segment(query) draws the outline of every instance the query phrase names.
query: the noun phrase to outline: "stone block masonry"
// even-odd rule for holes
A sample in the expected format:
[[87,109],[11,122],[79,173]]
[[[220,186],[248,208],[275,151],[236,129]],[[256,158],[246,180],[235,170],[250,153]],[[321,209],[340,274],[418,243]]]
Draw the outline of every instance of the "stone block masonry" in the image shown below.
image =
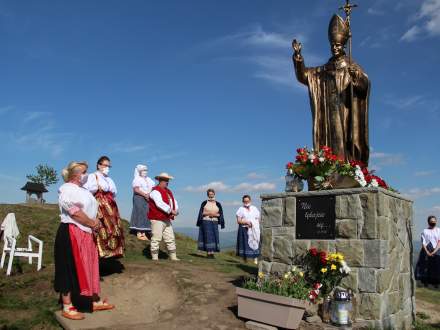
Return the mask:
[[[346,260],[353,272],[343,280],[342,286],[352,289],[355,293],[357,305],[357,321],[364,322],[377,329],[411,329],[415,316],[415,284],[412,265],[413,202],[404,198],[400,195],[380,188],[357,188],[322,191],[272,194],[262,195],[262,255],[259,267],[261,272],[283,272],[294,266],[301,266],[298,260],[311,247],[344,254]],[[331,196],[335,196],[336,232],[336,240],[296,240],[296,197]]]

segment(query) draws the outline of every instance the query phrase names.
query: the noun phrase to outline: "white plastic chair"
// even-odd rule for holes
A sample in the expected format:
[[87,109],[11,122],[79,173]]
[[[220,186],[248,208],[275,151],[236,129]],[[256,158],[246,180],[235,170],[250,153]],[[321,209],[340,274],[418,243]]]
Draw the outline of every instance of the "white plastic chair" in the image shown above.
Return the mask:
[[[9,254],[9,259],[6,273],[9,277],[12,269],[13,257],[27,257],[30,265],[32,263],[32,259],[37,257],[38,261],[37,266],[37,272],[41,269],[42,265],[43,241],[42,241],[31,235],[28,236],[28,248],[17,248],[16,246],[19,233],[14,213],[9,213],[4,220],[1,226],[1,231],[3,232],[4,238],[3,236],[4,242],[3,251],[0,264],[0,268],[3,268],[6,258],[6,254]],[[38,252],[34,252],[33,249],[32,242],[38,243]]]

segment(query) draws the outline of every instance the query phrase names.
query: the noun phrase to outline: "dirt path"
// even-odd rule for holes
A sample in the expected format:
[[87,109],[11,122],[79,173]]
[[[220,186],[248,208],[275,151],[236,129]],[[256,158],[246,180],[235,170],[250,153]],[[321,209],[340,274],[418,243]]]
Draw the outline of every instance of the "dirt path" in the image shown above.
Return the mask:
[[236,304],[235,290],[232,282],[234,278],[206,267],[194,266],[188,263],[173,263],[169,261],[161,261],[157,264],[129,264],[123,273],[106,276],[102,285],[102,293],[118,306],[114,311],[86,314],[86,319],[82,321],[67,321],[62,318],[62,325],[69,329],[120,329],[124,330],[135,329],[214,329],[218,330],[235,329],[245,329],[244,322],[236,317],[234,308]]

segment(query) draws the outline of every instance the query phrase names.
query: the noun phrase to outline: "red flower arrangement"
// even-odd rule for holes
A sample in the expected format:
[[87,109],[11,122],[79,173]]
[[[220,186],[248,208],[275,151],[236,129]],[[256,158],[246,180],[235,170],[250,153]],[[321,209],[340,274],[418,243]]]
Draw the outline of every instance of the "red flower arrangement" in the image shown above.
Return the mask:
[[332,149],[327,146],[323,146],[316,151],[312,149],[310,151],[307,147],[297,149],[297,154],[295,158],[295,162],[287,162],[286,167],[288,173],[304,180],[312,180],[316,185],[318,189],[329,189],[334,188],[331,178],[336,175],[343,176],[347,176],[357,181],[361,187],[381,187],[388,190],[394,190],[380,177],[375,175],[374,171],[370,171],[365,164],[359,161],[353,161],[347,162],[340,157],[334,154]]

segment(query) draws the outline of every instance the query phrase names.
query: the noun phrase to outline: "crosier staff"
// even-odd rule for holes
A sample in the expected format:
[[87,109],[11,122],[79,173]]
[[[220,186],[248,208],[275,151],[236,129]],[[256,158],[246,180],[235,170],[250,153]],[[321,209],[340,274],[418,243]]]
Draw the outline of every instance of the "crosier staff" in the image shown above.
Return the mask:
[[[349,34],[349,50],[348,48],[349,54],[349,69],[352,70],[352,41],[351,18],[352,9],[358,7],[358,5],[350,3],[350,0],[346,0],[346,4],[342,7],[339,8],[339,10],[344,10],[346,17],[345,21],[348,28]],[[350,86],[350,93],[351,111],[352,109],[351,118],[351,126],[353,129],[354,117],[354,112],[355,110],[353,106],[353,95],[354,91],[353,84],[353,77]],[[355,153],[355,149],[353,131],[351,131],[351,153],[354,157]]]

